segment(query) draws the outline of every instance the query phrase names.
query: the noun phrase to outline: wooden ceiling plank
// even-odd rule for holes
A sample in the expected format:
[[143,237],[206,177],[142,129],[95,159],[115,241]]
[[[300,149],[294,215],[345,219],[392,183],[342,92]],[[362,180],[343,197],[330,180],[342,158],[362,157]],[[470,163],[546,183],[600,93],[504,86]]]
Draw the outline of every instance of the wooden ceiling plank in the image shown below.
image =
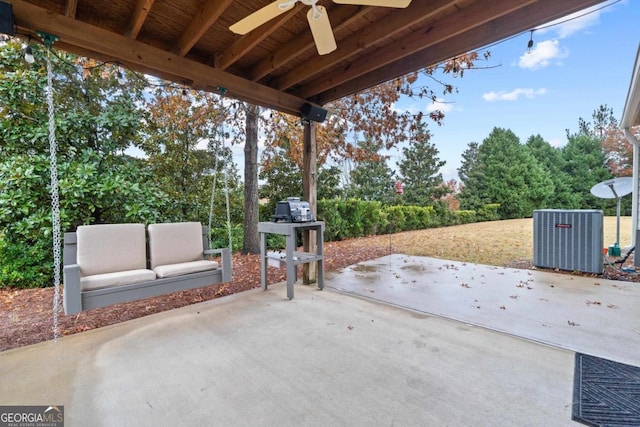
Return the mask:
[[133,11],[126,31],[125,32],[125,36],[130,37],[128,38],[136,39],[141,29],[143,24],[147,17],[155,0],[137,0]]
[[309,98],[321,105],[426,67],[431,65],[435,65],[463,53],[469,52],[495,42],[526,31],[530,29],[602,2],[604,0],[565,0],[561,2],[554,0],[538,0],[537,2],[507,15],[464,32],[418,51],[402,59],[366,73],[357,78],[353,78],[336,85],[332,85],[324,92],[316,96]]
[[77,7],[77,0],[67,0],[66,3],[65,12],[65,16],[75,19],[76,15]]
[[400,9],[389,15],[377,22],[372,23],[346,39],[339,41],[337,50],[327,56],[318,56],[296,68],[290,70],[273,82],[273,86],[280,90],[285,90],[315,75],[320,74],[341,62],[346,60],[376,43],[380,43],[411,26],[432,18],[436,14],[454,5],[457,1],[447,0],[418,0],[413,2],[405,9]]
[[174,52],[181,56],[185,56],[222,14],[233,2],[233,0],[209,0],[188,25],[181,35],[176,44]]
[[227,49],[220,53],[216,58],[216,66],[224,70],[240,59],[244,54],[248,52],[278,29],[293,17],[300,10],[299,6],[294,8],[283,14],[269,21],[268,25],[264,25],[240,38]]
[[[282,46],[274,52],[259,62],[249,73],[249,78],[253,81],[259,80],[273,71],[314,46],[314,40],[308,28],[305,28],[305,30],[294,37],[291,42]],[[330,10],[331,20],[337,22],[333,27],[336,32],[349,25],[373,9],[372,7],[360,6],[358,11],[354,12],[352,7],[334,7]]]
[[343,73],[328,73],[324,76],[300,88],[298,93],[312,97],[329,89],[366,73],[370,70],[395,62],[427,47],[434,45],[461,33],[480,26],[492,21],[497,17],[502,16],[536,3],[539,0],[515,0],[510,2],[508,8],[501,2],[477,2],[463,9],[436,22],[426,30],[418,31],[379,49],[359,61]]
[[291,114],[298,115],[305,101],[299,97],[276,90],[194,61],[117,34],[64,16],[28,3],[23,0],[12,0],[16,26],[20,29],[27,32],[35,30],[42,31],[58,36],[62,45],[76,48],[85,52],[94,52],[98,55],[114,58],[128,65],[133,69],[141,68],[152,74],[177,76],[179,81],[191,81],[212,87],[223,87],[228,90],[227,96],[244,100],[254,104]]

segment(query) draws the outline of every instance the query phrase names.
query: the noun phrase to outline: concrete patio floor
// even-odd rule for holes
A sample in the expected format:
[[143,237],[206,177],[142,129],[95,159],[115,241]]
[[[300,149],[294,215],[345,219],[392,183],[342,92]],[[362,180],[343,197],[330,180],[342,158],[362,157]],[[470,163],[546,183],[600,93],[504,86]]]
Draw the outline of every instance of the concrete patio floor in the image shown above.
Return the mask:
[[[381,426],[567,426],[580,424],[571,421],[574,355],[576,350],[638,365],[640,286],[588,278],[454,263],[447,261],[393,255],[331,274],[324,291],[297,284],[293,301],[286,300],[284,285],[270,286],[269,291],[255,290],[66,337],[56,343],[48,342],[0,353],[0,405],[64,405],[66,426],[193,426],[197,425],[244,426]],[[536,319],[540,304],[557,305],[562,315],[543,312]],[[552,296],[542,293],[548,279],[554,284]],[[589,316],[578,315],[585,306]],[[598,348],[591,341],[606,343]],[[350,294],[331,288],[345,288]],[[495,321],[498,331],[490,329]]]
[[584,277],[536,270],[507,268],[395,254],[345,268],[337,275],[329,277],[329,286],[354,294],[406,308],[480,326],[562,348],[599,356],[623,363],[640,366],[640,283],[606,280],[596,277]]

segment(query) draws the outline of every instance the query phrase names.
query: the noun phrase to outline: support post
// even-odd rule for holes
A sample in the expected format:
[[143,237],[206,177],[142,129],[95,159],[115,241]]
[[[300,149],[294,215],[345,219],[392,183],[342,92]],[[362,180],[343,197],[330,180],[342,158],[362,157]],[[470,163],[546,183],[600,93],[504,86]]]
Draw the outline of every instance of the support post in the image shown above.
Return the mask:
[[[317,123],[313,121],[304,121],[304,136],[303,141],[304,145],[303,156],[303,199],[309,202],[311,210],[315,219],[317,220]],[[303,283],[308,285],[317,281],[317,263],[308,263],[303,265]],[[306,252],[316,252],[317,247],[316,234],[307,230],[303,232],[303,250]]]
[[[633,146],[633,179],[632,202],[632,226],[631,235],[632,241],[630,247],[634,247],[639,243],[636,239],[637,231],[640,227],[639,220],[640,178],[640,142],[635,137],[629,128],[623,129],[625,136],[629,142],[631,142]],[[640,257],[636,255],[639,253],[636,251],[634,266],[640,266]]]

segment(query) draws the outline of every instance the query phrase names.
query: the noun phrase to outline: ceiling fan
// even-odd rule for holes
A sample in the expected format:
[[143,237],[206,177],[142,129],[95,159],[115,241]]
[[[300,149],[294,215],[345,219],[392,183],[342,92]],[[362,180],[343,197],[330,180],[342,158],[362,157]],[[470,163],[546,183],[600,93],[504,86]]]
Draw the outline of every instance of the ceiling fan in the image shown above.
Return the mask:
[[[337,49],[337,47],[330,22],[325,7],[317,4],[320,0],[277,0],[258,10],[232,25],[228,28],[234,33],[244,35],[272,19],[290,10],[299,2],[311,7],[307,13],[307,18],[319,55],[325,55]],[[385,7],[400,8],[405,8],[410,4],[411,0],[333,0],[334,3],[342,4]]]

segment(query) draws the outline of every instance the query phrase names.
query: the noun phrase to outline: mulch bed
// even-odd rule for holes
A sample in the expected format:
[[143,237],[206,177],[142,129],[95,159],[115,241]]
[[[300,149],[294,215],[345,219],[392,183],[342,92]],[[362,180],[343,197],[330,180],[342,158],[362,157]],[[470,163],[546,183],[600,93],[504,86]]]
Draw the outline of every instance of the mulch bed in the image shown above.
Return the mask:
[[[233,254],[233,280],[229,283],[173,293],[153,298],[96,309],[69,316],[59,313],[59,335],[68,335],[118,323],[152,314],[260,287],[260,268],[259,255],[250,255]],[[0,289],[0,351],[11,349],[53,339],[53,308],[54,288],[50,287],[37,289]],[[340,242],[325,243],[325,271],[336,271],[350,265],[389,254],[390,249],[384,239],[360,239]],[[277,283],[285,280],[285,269],[268,268],[268,283]]]

